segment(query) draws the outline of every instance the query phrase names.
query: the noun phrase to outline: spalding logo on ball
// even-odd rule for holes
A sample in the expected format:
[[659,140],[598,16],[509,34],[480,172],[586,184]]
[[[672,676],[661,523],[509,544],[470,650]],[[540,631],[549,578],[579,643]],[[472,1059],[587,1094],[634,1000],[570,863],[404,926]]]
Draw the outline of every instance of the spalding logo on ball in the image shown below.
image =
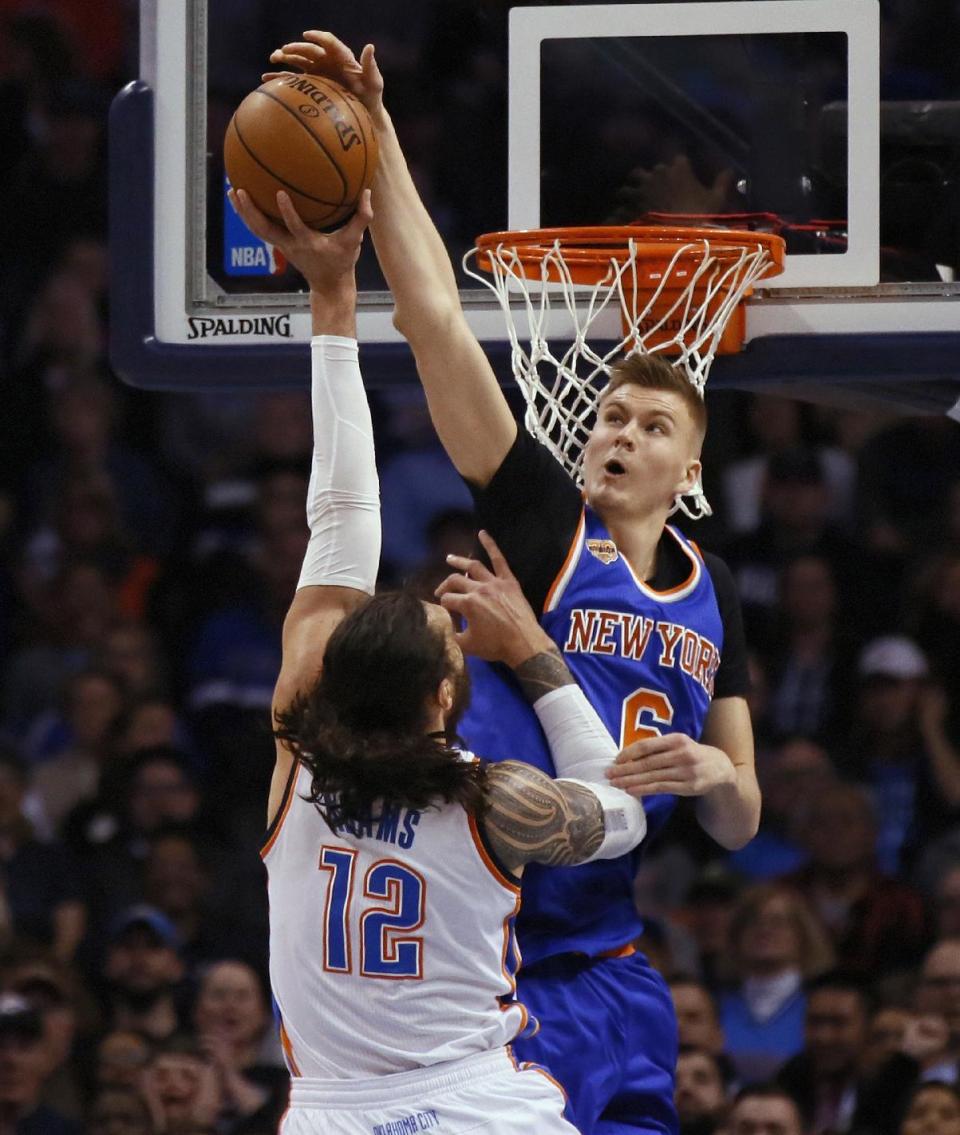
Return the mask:
[[332,79],[306,75],[283,75],[264,84],[245,98],[230,120],[223,145],[226,173],[233,187],[245,189],[262,213],[282,223],[276,207],[276,191],[286,190],[303,221],[315,228],[327,228],[344,221],[355,209],[362,191],[371,185],[378,157],[378,143],[365,106],[350,92]]

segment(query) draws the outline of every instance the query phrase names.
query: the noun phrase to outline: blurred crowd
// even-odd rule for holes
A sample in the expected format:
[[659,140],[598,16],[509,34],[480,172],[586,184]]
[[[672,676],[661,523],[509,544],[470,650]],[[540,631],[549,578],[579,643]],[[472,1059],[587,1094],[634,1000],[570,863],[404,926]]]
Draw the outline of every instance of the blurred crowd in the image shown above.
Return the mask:
[[[304,507],[311,442],[307,393],[150,395],[121,386],[104,355],[107,304],[105,116],[111,93],[134,72],[135,6],[123,0],[0,3],[0,231],[0,369],[4,394],[0,451],[0,1133],[131,1135],[160,1131],[268,1135],[285,1106],[286,1080],[267,993],[267,908],[258,848],[272,763],[269,705],[280,657],[280,629],[306,546]],[[960,1119],[960,651],[960,427],[946,418],[905,418],[813,407],[767,396],[714,395],[705,467],[715,517],[695,530],[698,541],[728,558],[743,599],[753,673],[752,708],[765,806],[760,836],[741,852],[721,856],[684,809],[645,858],[635,893],[649,926],[640,944],[671,981],[680,1021],[679,1105],[686,1135],[775,1131],[790,1135],[957,1135]],[[384,585],[411,581],[426,593],[444,573],[444,555],[473,547],[471,499],[437,445],[416,387],[402,384],[372,395],[384,502]]]

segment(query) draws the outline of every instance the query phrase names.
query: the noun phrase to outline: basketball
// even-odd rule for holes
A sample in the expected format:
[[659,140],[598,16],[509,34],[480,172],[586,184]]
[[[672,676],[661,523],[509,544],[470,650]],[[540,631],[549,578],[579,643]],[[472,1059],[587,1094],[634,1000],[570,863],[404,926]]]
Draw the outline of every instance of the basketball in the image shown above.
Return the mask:
[[288,192],[303,222],[317,229],[334,226],[352,214],[363,190],[370,186],[376,167],[379,147],[365,106],[339,83],[319,76],[285,75],[261,85],[241,102],[228,125],[224,145],[225,170],[233,188],[243,188],[262,212],[280,223],[275,196],[280,188]]

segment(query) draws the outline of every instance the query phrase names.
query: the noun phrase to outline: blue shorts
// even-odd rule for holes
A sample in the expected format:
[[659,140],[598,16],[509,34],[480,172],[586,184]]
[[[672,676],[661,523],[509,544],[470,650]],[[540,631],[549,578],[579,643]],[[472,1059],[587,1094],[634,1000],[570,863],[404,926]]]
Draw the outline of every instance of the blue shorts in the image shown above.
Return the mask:
[[594,959],[569,954],[551,958],[519,972],[518,996],[541,1025],[536,1036],[512,1042],[518,1058],[543,1065],[560,1083],[568,1094],[567,1118],[585,1135],[677,1135],[678,1125],[674,1102],[674,1083],[678,1046],[676,1017],[668,986],[641,953],[627,957]]

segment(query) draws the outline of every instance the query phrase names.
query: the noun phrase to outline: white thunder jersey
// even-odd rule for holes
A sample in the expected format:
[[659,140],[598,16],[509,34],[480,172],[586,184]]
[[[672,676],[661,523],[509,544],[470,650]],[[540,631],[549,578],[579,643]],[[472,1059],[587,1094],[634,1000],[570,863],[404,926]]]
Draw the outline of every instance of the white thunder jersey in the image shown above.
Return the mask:
[[519,885],[497,867],[473,818],[458,804],[420,812],[402,809],[356,828],[333,831],[306,797],[312,782],[307,768],[297,765],[262,851],[268,874],[271,984],[281,1018],[281,1040],[292,1076],[350,1080],[400,1073],[493,1050],[509,1043],[529,1023],[525,1009],[515,1000],[515,973],[520,964],[512,925],[520,903]]

